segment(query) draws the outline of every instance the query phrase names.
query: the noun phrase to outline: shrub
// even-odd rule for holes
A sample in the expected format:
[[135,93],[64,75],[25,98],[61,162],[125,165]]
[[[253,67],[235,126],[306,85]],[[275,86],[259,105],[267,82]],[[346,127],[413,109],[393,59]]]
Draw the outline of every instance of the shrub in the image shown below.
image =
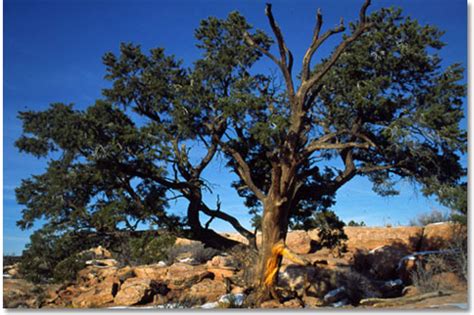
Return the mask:
[[176,237],[168,233],[162,233],[158,234],[146,231],[140,234],[139,236],[131,237],[124,241],[119,251],[117,249],[116,251],[119,261],[128,265],[138,265],[155,263],[162,260],[166,260],[168,251],[170,250],[175,243]]
[[231,248],[228,252],[236,261],[236,268],[239,270],[243,270],[239,277],[234,280],[238,282],[237,284],[242,287],[249,287],[253,286],[254,282],[257,277],[257,270],[258,252],[248,246],[240,244]]
[[416,218],[409,221],[409,225],[412,226],[426,226],[426,225],[434,223],[450,221],[451,217],[449,213],[444,213],[440,211],[436,210],[432,210],[431,212],[419,214]]
[[170,264],[174,263],[180,254],[188,253],[190,258],[193,258],[196,262],[200,263],[204,263],[212,259],[212,258],[220,253],[219,251],[215,249],[210,247],[206,247],[201,243],[194,243],[192,244],[179,246],[170,248],[167,253],[167,262]]
[[75,280],[77,272],[85,268],[86,266],[85,262],[87,261],[86,257],[80,254],[76,254],[63,260],[58,263],[55,267],[53,271],[53,281],[57,283],[69,282]]
[[363,221],[357,222],[353,220],[349,221],[347,225],[350,226],[356,226],[354,227],[360,226],[358,227],[362,226],[366,226],[365,222]]
[[99,242],[99,239],[89,238],[83,236],[72,232],[68,232],[60,235],[52,233],[47,230],[38,230],[30,236],[31,241],[23,252],[20,263],[20,272],[24,275],[25,279],[35,283],[41,283],[48,282],[58,277],[59,274],[65,274],[67,265],[66,261],[58,270],[58,274],[55,278],[55,269],[59,263],[82,251],[92,247]]

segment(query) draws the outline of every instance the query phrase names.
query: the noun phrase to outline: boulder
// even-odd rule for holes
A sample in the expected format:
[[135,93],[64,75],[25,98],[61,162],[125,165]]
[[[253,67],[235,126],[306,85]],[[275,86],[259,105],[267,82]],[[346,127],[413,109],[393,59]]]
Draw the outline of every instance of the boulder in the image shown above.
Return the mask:
[[452,242],[456,229],[456,225],[452,223],[446,222],[441,222],[439,223],[428,224],[424,227],[420,250],[423,251],[445,249],[452,247]]
[[229,269],[234,270],[238,267],[238,262],[231,256],[225,256],[217,255],[207,262],[207,266],[213,268]]
[[406,256],[410,252],[405,248],[401,247],[389,246],[384,246],[369,252],[370,271],[376,278],[384,280],[390,280],[398,277],[397,270],[400,259]]
[[282,287],[287,288],[291,291],[296,292],[301,296],[308,284],[313,282],[316,270],[314,267],[310,266],[288,265],[284,265],[280,270],[278,276],[278,285]]
[[210,302],[217,301],[222,295],[226,294],[226,286],[223,282],[209,279],[205,279],[198,283],[193,285],[185,295],[191,298],[195,299],[199,299],[206,302]]
[[87,284],[88,286],[97,284],[108,276],[115,275],[119,269],[116,267],[105,267],[89,266],[77,272],[77,283],[81,285]]
[[10,277],[8,278],[16,278],[20,276],[19,266],[19,262],[15,264],[6,266],[3,267],[3,273],[5,278],[5,274],[9,275]]
[[143,265],[134,267],[133,270],[134,274],[139,278],[149,279],[158,281],[162,281],[165,279],[166,275],[168,272],[168,268],[166,267],[161,266],[157,264],[153,264],[155,265]]
[[180,238],[178,237],[175,242],[175,246],[179,246],[192,245],[202,244],[202,242],[194,240],[192,240],[184,238]]
[[353,251],[355,249],[364,249],[368,250],[387,245],[391,246],[395,244],[399,247],[403,247],[410,251],[415,251],[420,241],[423,234],[423,228],[414,226],[386,227],[357,227],[347,226],[343,228],[345,233],[348,237],[347,246],[349,251]]
[[129,278],[121,285],[120,289],[115,297],[114,302],[117,305],[128,306],[138,304],[142,304],[152,302],[154,295],[159,294],[164,295],[168,292],[168,288],[163,284],[158,283],[157,281],[148,279],[140,278]]
[[190,287],[195,284],[207,278],[214,279],[214,274],[208,271],[203,265],[197,266],[193,266],[181,263],[175,263],[167,269],[165,280],[168,285],[169,289],[180,289]]
[[324,306],[325,304],[324,300],[316,297],[308,296],[304,296],[302,299],[305,306],[305,307],[309,308],[313,308],[320,307]]
[[297,254],[308,254],[311,250],[311,239],[306,231],[302,231],[296,230],[297,231],[292,231],[287,235],[286,242],[287,247],[292,251]]
[[208,268],[206,269],[214,275],[214,279],[220,281],[224,280],[224,278],[229,278],[233,277],[236,273],[235,271],[231,269],[219,268]]
[[42,300],[39,296],[44,291],[38,286],[34,285],[26,280],[20,279],[3,279],[3,308],[38,308],[42,305]]
[[283,303],[283,308],[293,308],[291,309],[298,308],[302,308],[303,306],[300,300],[296,299],[292,299],[292,300],[287,301]]
[[116,295],[120,285],[118,278],[114,278],[110,277],[105,281],[93,287],[89,290],[82,293],[76,297],[72,298],[72,306],[76,308],[97,308],[105,306],[112,303],[114,300],[114,296]]

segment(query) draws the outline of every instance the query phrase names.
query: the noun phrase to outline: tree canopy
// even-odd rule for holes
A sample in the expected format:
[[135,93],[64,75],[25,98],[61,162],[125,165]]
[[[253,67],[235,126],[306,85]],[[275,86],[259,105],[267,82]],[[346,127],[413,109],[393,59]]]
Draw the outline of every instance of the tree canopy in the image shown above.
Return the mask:
[[[358,21],[350,24],[348,33],[343,23],[324,32],[322,13],[318,11],[312,40],[303,58],[300,73],[294,74],[295,60],[273,15],[271,5],[267,5],[266,12],[275,39],[252,27],[238,12],[230,13],[227,19],[207,18],[194,33],[202,56],[187,69],[179,59],[159,47],[145,54],[137,44],[121,44],[119,56],[109,52],[103,59],[111,88],[103,90],[103,97],[85,110],[76,110],[72,104],[52,104],[48,110],[20,112],[24,133],[16,143],[19,150],[41,157],[50,157],[46,172],[24,180],[16,191],[18,202],[25,206],[19,226],[28,229],[38,218],[45,218],[56,231],[81,230],[105,233],[121,230],[135,230],[140,223],[152,223],[162,228],[188,230],[190,236],[213,246],[230,246],[235,244],[210,229],[209,222],[200,222],[200,214],[227,221],[252,244],[256,234],[248,230],[218,202],[214,208],[202,201],[203,191],[210,188],[202,172],[220,151],[226,156],[229,169],[240,177],[232,185],[243,198],[263,233],[262,267],[266,262],[272,246],[286,237],[288,227],[313,227],[320,217],[313,215],[319,211],[325,211],[333,205],[337,190],[356,176],[366,176],[372,181],[374,191],[384,196],[397,193],[395,183],[403,178],[419,183],[426,195],[437,194],[458,186],[465,172],[458,157],[466,152],[466,131],[458,127],[463,115],[464,85],[460,83],[464,71],[459,63],[443,68],[437,51],[443,47],[442,32],[432,25],[422,25],[393,8],[366,14],[370,4],[368,0],[362,5]],[[310,64],[318,49],[328,38],[344,32],[340,43],[330,55],[314,65]],[[169,200],[183,197],[188,203],[186,217],[179,218],[167,212]],[[263,58],[272,61],[280,73],[255,73],[254,64]],[[191,151],[199,147],[200,158],[191,158]],[[271,53],[275,45],[277,54]]]

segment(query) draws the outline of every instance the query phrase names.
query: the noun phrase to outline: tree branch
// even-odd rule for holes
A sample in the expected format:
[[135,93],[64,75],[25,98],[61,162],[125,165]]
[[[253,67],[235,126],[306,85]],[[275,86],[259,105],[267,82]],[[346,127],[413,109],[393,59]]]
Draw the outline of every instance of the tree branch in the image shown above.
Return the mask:
[[206,224],[206,228],[208,227],[207,226],[214,217],[218,218],[227,222],[231,224],[235,230],[239,232],[239,233],[250,241],[254,238],[256,238],[254,234],[243,227],[236,218],[228,214],[221,211],[220,208],[220,203],[218,203],[218,208],[219,209],[215,210],[210,209],[207,205],[202,202],[201,203],[201,209],[203,213],[211,217],[211,219]]
[[[330,58],[322,67],[320,70],[311,77],[303,81],[297,93],[297,95],[303,99],[305,98],[308,91],[311,90],[314,85],[318,83],[336,62],[347,47],[347,46],[358,38],[368,29],[372,26],[372,23],[368,23],[366,17],[366,11],[372,0],[366,0],[361,8],[359,16],[359,22],[357,28],[350,37],[347,38],[339,44]],[[311,46],[315,49],[309,48],[307,67],[303,71],[307,72],[308,70],[310,58],[309,57],[317,48],[322,42],[335,33],[340,32],[343,25],[340,25],[339,27],[327,32]]]
[[230,154],[237,163],[236,167],[239,175],[246,184],[250,190],[254,193],[257,198],[262,201],[266,198],[265,194],[256,186],[252,178],[251,172],[249,166],[245,161],[241,154],[236,150],[219,139],[215,139],[226,153]]

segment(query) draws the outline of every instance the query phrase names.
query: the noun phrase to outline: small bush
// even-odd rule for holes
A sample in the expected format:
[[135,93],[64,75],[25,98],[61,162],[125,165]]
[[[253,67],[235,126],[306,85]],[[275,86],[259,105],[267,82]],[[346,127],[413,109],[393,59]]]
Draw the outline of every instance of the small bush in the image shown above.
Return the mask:
[[128,260],[131,265],[135,265],[148,264],[156,263],[162,260],[166,260],[168,251],[172,248],[177,238],[172,235],[164,233],[158,236],[145,233],[141,237],[131,238],[128,241],[129,254],[129,258]]
[[77,272],[85,268],[86,266],[85,262],[87,261],[86,257],[80,254],[76,254],[61,261],[56,265],[53,271],[53,281],[57,283],[67,282],[75,280]]
[[239,279],[235,279],[238,285],[244,287],[252,287],[254,284],[256,278],[257,280],[257,271],[258,253],[253,249],[248,246],[239,244],[231,248],[228,252],[236,261],[236,266],[235,266],[238,270],[242,270],[242,275]]
[[409,225],[412,226],[426,226],[426,225],[434,223],[450,221],[451,217],[449,213],[444,213],[437,210],[433,210],[433,211],[426,213],[419,214],[416,218],[409,221]]
[[200,263],[204,263],[212,259],[212,258],[220,253],[219,251],[215,249],[210,247],[206,247],[201,243],[194,243],[192,244],[179,246],[170,248],[167,252],[167,260],[168,264],[174,263],[181,254],[188,253],[190,258],[193,258],[196,262]]

